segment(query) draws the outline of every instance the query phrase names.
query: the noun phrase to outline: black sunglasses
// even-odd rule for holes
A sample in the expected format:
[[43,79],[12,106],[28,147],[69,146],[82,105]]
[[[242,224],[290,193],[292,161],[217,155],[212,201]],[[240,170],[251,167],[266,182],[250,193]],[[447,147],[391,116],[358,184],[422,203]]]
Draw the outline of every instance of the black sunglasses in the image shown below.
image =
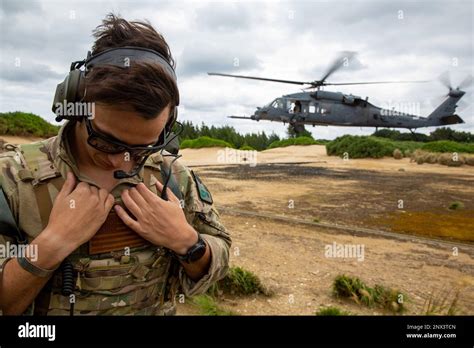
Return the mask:
[[166,131],[162,132],[158,140],[155,144],[143,145],[136,145],[132,146],[110,137],[95,130],[94,129],[92,123],[89,118],[85,118],[86,126],[88,134],[88,138],[87,141],[89,145],[98,150],[105,153],[112,154],[125,153],[125,152],[129,153],[132,158],[139,159],[146,157],[161,150],[166,146],[167,140]]

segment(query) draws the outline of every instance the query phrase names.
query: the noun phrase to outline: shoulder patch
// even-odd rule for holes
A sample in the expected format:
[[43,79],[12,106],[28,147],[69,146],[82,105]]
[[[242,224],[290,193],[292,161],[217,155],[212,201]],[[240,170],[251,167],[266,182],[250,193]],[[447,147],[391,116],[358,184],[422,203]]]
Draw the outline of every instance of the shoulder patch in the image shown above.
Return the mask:
[[211,195],[209,191],[206,186],[205,186],[201,180],[198,175],[191,170],[192,175],[196,184],[200,200],[209,204],[213,204],[213,200]]

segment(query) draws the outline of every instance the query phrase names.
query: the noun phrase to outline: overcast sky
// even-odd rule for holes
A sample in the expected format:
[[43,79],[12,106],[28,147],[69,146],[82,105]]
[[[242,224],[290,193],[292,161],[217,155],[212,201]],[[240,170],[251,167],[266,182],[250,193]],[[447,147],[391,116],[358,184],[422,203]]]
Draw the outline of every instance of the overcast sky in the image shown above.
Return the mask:
[[[227,115],[251,115],[256,106],[261,106],[281,95],[299,91],[298,86],[274,83],[208,76],[208,71],[307,81],[319,79],[327,66],[341,51],[355,51],[359,54],[353,64],[330,77],[330,82],[434,79],[426,84],[329,87],[325,89],[360,95],[378,106],[417,105],[422,116],[428,115],[447,91],[436,79],[442,72],[449,71],[454,86],[474,71],[473,1],[280,1],[151,1],[64,1],[0,0],[0,111],[23,111],[35,113],[54,123],[51,105],[56,85],[65,78],[71,61],[83,59],[93,43],[91,32],[110,11],[129,20],[147,19],[166,37],[176,61],[181,100],[178,118],[198,123],[234,126],[239,132],[272,131],[285,136],[286,127],[279,123],[228,119]],[[330,139],[343,134],[371,134],[374,128],[328,127],[307,127],[315,137]],[[471,94],[464,109],[457,112],[467,123],[452,128],[474,132],[473,99]]]

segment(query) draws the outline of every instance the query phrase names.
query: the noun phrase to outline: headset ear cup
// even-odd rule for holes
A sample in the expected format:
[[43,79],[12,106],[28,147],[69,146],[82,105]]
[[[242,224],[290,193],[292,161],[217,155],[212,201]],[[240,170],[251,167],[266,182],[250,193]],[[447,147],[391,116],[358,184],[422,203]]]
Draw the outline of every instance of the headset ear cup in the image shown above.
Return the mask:
[[[60,104],[61,105],[64,105],[64,103],[75,102],[80,100],[83,96],[83,91],[82,91],[84,83],[83,72],[79,70],[73,70],[66,76],[65,80],[57,85],[52,107],[52,110],[55,114]],[[58,122],[65,118],[60,115],[57,115],[56,120]]]
[[[62,82],[57,85],[53,101],[52,108],[53,113],[55,113],[59,106],[58,104],[62,104],[65,99],[65,92],[67,84],[68,77],[66,77],[63,82]],[[58,118],[57,121],[59,121]]]
[[80,70],[72,70],[69,74],[67,80],[67,85],[65,93],[66,95],[66,101],[69,102],[76,102],[80,100],[80,87],[81,82],[83,74],[84,73]]

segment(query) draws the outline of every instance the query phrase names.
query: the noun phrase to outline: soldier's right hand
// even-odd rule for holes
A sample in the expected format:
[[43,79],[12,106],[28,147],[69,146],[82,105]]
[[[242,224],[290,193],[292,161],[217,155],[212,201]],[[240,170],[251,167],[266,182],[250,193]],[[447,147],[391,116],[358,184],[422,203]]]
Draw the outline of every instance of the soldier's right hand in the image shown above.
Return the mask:
[[68,172],[66,181],[55,199],[50,215],[48,224],[42,234],[59,247],[63,254],[62,257],[66,257],[81,245],[92,238],[106,219],[108,214],[114,203],[114,197],[104,189],[99,189],[82,181],[76,186],[76,179],[73,173]]

